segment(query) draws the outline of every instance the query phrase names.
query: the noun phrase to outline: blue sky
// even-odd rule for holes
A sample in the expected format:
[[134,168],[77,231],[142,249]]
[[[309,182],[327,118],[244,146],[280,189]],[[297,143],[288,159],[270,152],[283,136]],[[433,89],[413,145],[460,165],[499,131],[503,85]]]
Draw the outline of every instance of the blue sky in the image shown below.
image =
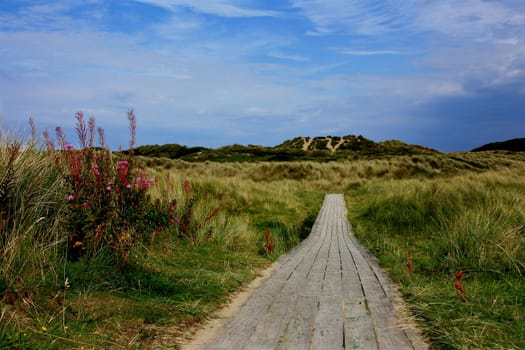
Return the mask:
[[178,143],[193,146],[217,147],[234,143],[272,146],[296,136],[313,136],[359,134],[376,141],[398,139],[447,151],[468,150],[484,143],[525,136],[525,0],[484,1],[480,0],[278,0],[72,0],[66,1],[0,0],[0,118],[4,129],[28,129],[28,116],[33,116],[39,128],[52,130],[58,125],[70,130],[74,123],[74,112],[82,110],[104,128],[112,148],[128,144],[126,111],[133,107],[138,117],[137,144]]

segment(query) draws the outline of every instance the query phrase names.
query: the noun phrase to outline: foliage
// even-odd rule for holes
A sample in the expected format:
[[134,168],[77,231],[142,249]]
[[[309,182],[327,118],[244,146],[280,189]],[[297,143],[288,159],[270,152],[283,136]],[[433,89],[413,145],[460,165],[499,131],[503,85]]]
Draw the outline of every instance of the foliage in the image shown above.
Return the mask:
[[398,155],[437,154],[437,151],[419,146],[406,144],[400,141],[388,141],[376,143],[361,136],[348,135],[343,137],[319,137],[311,138],[299,137],[284,142],[274,147],[268,147],[253,145],[244,146],[238,144],[212,149],[201,147],[189,147],[176,144],[158,145],[147,145],[138,147],[135,151],[136,155],[161,158],[180,159],[191,162],[215,161],[220,162],[244,162],[267,161],[277,162],[284,161],[318,161],[322,162],[334,160],[342,160],[367,157],[376,157]]
[[506,140],[508,141],[489,143],[474,149],[473,152],[488,151],[493,151],[497,150],[502,151],[506,151],[521,152],[525,151],[525,138],[515,138],[517,139]]
[[[154,182],[132,157],[122,158],[113,157],[109,149],[105,148],[103,130],[98,128],[100,147],[94,148],[95,130],[95,120],[92,116],[86,125],[81,111],[76,116],[76,131],[81,149],[76,149],[67,141],[66,136],[60,127],[56,127],[57,150],[54,142],[46,132],[46,142],[49,152],[53,155],[57,168],[69,186],[66,196],[68,203],[63,223],[68,234],[68,258],[73,261],[83,257],[90,258],[106,248],[124,264],[131,249],[137,243],[149,238],[147,235],[168,224],[169,212],[159,206],[154,206],[147,192]],[[134,145],[136,121],[135,113],[131,109],[127,114],[130,124],[131,138],[130,145]]]
[[50,256],[59,253],[60,244],[63,240],[63,234],[60,228],[59,219],[63,212],[65,199],[62,195],[64,187],[64,183],[53,164],[50,157],[33,142],[24,143],[22,137],[0,131],[0,300],[6,300],[13,305],[18,295],[25,295],[27,299],[31,300],[33,292],[29,288],[33,283],[38,284],[47,283],[48,278],[47,271],[53,271],[55,262]]
[[[373,145],[384,150],[376,154],[360,151],[282,149],[235,145],[209,151],[218,162],[193,162],[138,156],[130,152],[111,153],[105,148],[103,131],[99,131],[99,147],[94,147],[95,120],[83,124],[77,117],[78,149],[71,149],[60,129],[56,147],[48,135],[49,153],[37,145],[35,131],[31,143],[2,134],[0,165],[2,231],[0,297],[0,348],[177,348],[182,331],[206,318],[259,271],[307,236],[326,192],[345,192],[356,234],[376,253],[400,285],[435,348],[523,348],[523,263],[523,174],[525,157],[517,153],[440,153],[392,141]],[[66,248],[72,240],[85,244],[84,256],[75,261],[66,260]],[[178,149],[189,159],[210,159],[205,150]],[[132,238],[123,246],[116,245],[123,226]],[[95,228],[105,228],[104,240],[94,244]],[[141,192],[137,177],[156,180]],[[283,162],[277,159],[312,159],[308,161]],[[460,285],[455,278],[456,272],[464,273]],[[84,201],[95,202],[96,206],[84,208]],[[410,255],[412,276],[405,266]],[[328,145],[328,139],[318,139],[319,146]],[[458,296],[460,289],[467,299],[464,304]],[[332,137],[332,147],[344,138]],[[237,162],[250,159],[272,162]],[[163,148],[164,155],[170,156],[170,147]],[[84,240],[70,238],[79,232]],[[133,130],[129,150],[134,150]]]
[[[521,175],[525,169],[525,164],[522,160],[509,167],[476,174],[469,171],[451,177],[426,179],[409,179],[369,183],[351,191],[347,197],[356,235],[379,259],[399,285],[436,349],[489,348],[525,348],[525,336],[522,325],[525,321],[524,276],[525,268],[525,182]],[[407,260],[411,261],[413,272],[412,276],[406,265]],[[485,160],[488,163],[495,160],[484,154]]]

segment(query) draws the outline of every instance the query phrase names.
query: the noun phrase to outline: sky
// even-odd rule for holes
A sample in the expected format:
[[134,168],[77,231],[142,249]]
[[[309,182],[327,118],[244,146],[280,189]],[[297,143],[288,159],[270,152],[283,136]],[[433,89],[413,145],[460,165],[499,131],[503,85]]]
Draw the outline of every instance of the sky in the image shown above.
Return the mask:
[[274,146],[296,136],[325,136],[362,135],[375,141],[395,139],[434,148],[445,152],[469,150],[486,143],[525,136],[525,1],[520,0],[186,0],[0,0],[0,120],[3,129],[27,132],[29,116],[33,117],[39,130],[53,130],[57,126],[63,127],[74,144],[74,115],[78,110],[96,118],[97,125],[104,128],[108,144],[114,149],[129,143],[127,112],[132,107],[138,119],[137,145],[176,143],[191,146],[218,147],[233,144]]

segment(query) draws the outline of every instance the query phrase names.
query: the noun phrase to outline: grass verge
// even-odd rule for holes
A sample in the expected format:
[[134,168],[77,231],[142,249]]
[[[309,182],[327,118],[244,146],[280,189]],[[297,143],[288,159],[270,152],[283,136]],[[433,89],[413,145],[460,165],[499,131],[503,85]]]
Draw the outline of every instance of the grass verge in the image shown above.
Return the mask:
[[[521,175],[525,169],[522,163],[521,166],[478,174],[464,174],[447,178],[386,181],[372,183],[350,192],[347,197],[356,236],[379,258],[381,264],[386,268],[409,302],[414,313],[418,317],[436,349],[512,349],[525,348],[525,282],[525,181]],[[456,272],[465,273],[461,283],[466,296],[466,302],[462,301],[457,292]],[[414,273],[411,277],[406,265],[411,254]]]

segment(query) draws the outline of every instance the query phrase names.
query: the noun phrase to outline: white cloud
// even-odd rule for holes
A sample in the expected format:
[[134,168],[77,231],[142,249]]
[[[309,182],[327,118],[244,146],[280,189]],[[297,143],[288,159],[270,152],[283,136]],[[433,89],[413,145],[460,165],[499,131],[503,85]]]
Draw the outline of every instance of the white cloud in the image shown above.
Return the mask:
[[314,23],[315,27],[315,32],[309,33],[328,34],[335,32],[353,33],[367,35],[374,35],[384,33],[394,29],[402,28],[407,25],[407,18],[406,11],[410,12],[410,8],[406,6],[406,2],[395,0],[378,2],[374,1],[321,0],[292,0],[293,6],[300,9],[302,13]]
[[383,1],[365,0],[348,1],[344,0],[292,0],[292,5],[300,9],[301,13],[311,20],[315,26],[317,34],[329,34],[335,32],[342,32],[350,34],[359,34],[372,36],[381,34],[396,33],[410,30],[431,31],[452,36],[470,36],[474,35],[479,37],[503,35],[507,29],[515,26],[523,28],[525,21],[525,4],[521,2],[470,0],[448,0],[434,1],[412,0],[387,0]]
[[[26,119],[32,113],[39,122],[55,125],[70,121],[73,113],[81,108],[104,125],[126,125],[125,111],[134,106],[141,124],[146,124],[151,133],[178,133],[240,135],[287,133],[291,137],[300,134],[333,130],[343,133],[360,133],[372,138],[378,136],[377,130],[384,130],[386,136],[398,126],[409,128],[429,122],[411,114],[415,109],[441,99],[473,98],[478,88],[513,85],[525,90],[525,56],[523,10],[514,9],[522,2],[515,3],[470,0],[433,2],[414,0],[384,1],[308,0],[291,1],[298,11],[278,13],[255,7],[256,1],[240,0],[136,0],[169,10],[163,22],[146,21],[135,12],[124,14],[136,17],[137,28],[130,33],[107,24],[111,17],[98,20],[102,12],[83,13],[85,20],[76,18],[69,1],[53,7],[36,7],[0,18],[0,45],[0,112],[6,120]],[[262,22],[276,23],[279,31],[260,26]],[[291,26],[288,20],[297,22],[301,32]],[[309,18],[310,22],[302,22],[298,13]],[[223,18],[211,18],[202,14],[212,14]],[[308,30],[315,34],[315,38],[305,35]],[[249,19],[261,16],[279,18]],[[236,30],[241,21],[243,30]],[[244,17],[240,21],[231,17]]]
[[[11,81],[1,77],[0,94],[5,101],[3,107],[8,119],[26,118],[30,113],[52,125],[57,125],[70,118],[75,111],[83,109],[89,114],[94,114],[99,121],[125,123],[125,118],[121,118],[129,107],[135,107],[138,113],[146,110],[148,122],[168,128],[197,128],[204,125],[220,127],[229,120],[241,120],[247,115],[262,115],[277,118],[283,115],[292,115],[304,105],[304,100],[315,101],[317,96],[298,86],[283,86],[253,69],[251,64],[246,64],[236,60],[231,62],[226,53],[231,54],[236,47],[241,51],[247,49],[233,42],[217,43],[213,55],[203,55],[192,50],[191,46],[184,49],[164,47],[160,50],[145,50],[136,42],[142,39],[115,33],[83,31],[75,33],[53,32],[40,32],[0,33],[0,40],[4,49],[0,50],[0,58],[5,64],[0,70],[5,70]],[[258,44],[252,43],[256,48],[267,45],[265,41]]]
[[182,7],[189,8],[199,12],[226,17],[257,17],[278,16],[277,12],[266,10],[251,9],[239,6],[237,6],[230,1],[226,0],[133,0],[133,1],[145,3],[161,7],[174,12],[177,8]]
[[404,51],[392,50],[365,50],[345,49],[341,49],[338,51],[344,54],[356,56],[363,56],[384,55],[405,55],[408,53],[402,52]]
[[73,0],[65,2],[56,2],[52,4],[23,6],[18,12],[0,15],[0,29],[36,31],[39,30],[66,30],[70,31],[79,30],[90,26],[94,22],[98,21],[104,13],[104,7],[100,6],[93,8],[83,10],[82,15],[72,17],[67,13],[77,8],[77,5],[85,3],[77,0]]
[[288,60],[299,62],[304,62],[309,61],[309,58],[303,56],[297,55],[284,54],[284,53],[277,51],[273,51],[267,54],[270,58],[271,57],[279,59]]
[[[524,4],[516,6],[504,1],[460,0],[441,0],[443,1],[428,2],[420,6],[414,19],[414,23],[415,27],[424,30],[430,30],[453,37],[486,38],[489,40],[496,39],[501,35],[508,35],[509,30],[513,31],[520,26],[522,31],[525,21]],[[418,4],[418,0],[413,3]]]
[[[409,64],[417,64],[426,69],[430,69],[443,80],[452,82],[432,89],[437,95],[444,93],[463,93],[467,90],[497,84],[508,84],[522,76],[525,65],[525,3],[517,1],[449,0],[434,1],[410,0],[403,1],[397,0],[376,1],[372,0],[359,0],[350,2],[345,0],[294,0],[292,4],[314,23],[316,35],[328,35],[335,32],[348,34],[351,41],[358,42],[353,47],[337,49],[340,53],[355,56],[401,55],[417,55],[417,59]],[[360,36],[367,38],[359,41]],[[406,36],[412,40],[403,40]],[[394,43],[396,49],[390,49]]]

